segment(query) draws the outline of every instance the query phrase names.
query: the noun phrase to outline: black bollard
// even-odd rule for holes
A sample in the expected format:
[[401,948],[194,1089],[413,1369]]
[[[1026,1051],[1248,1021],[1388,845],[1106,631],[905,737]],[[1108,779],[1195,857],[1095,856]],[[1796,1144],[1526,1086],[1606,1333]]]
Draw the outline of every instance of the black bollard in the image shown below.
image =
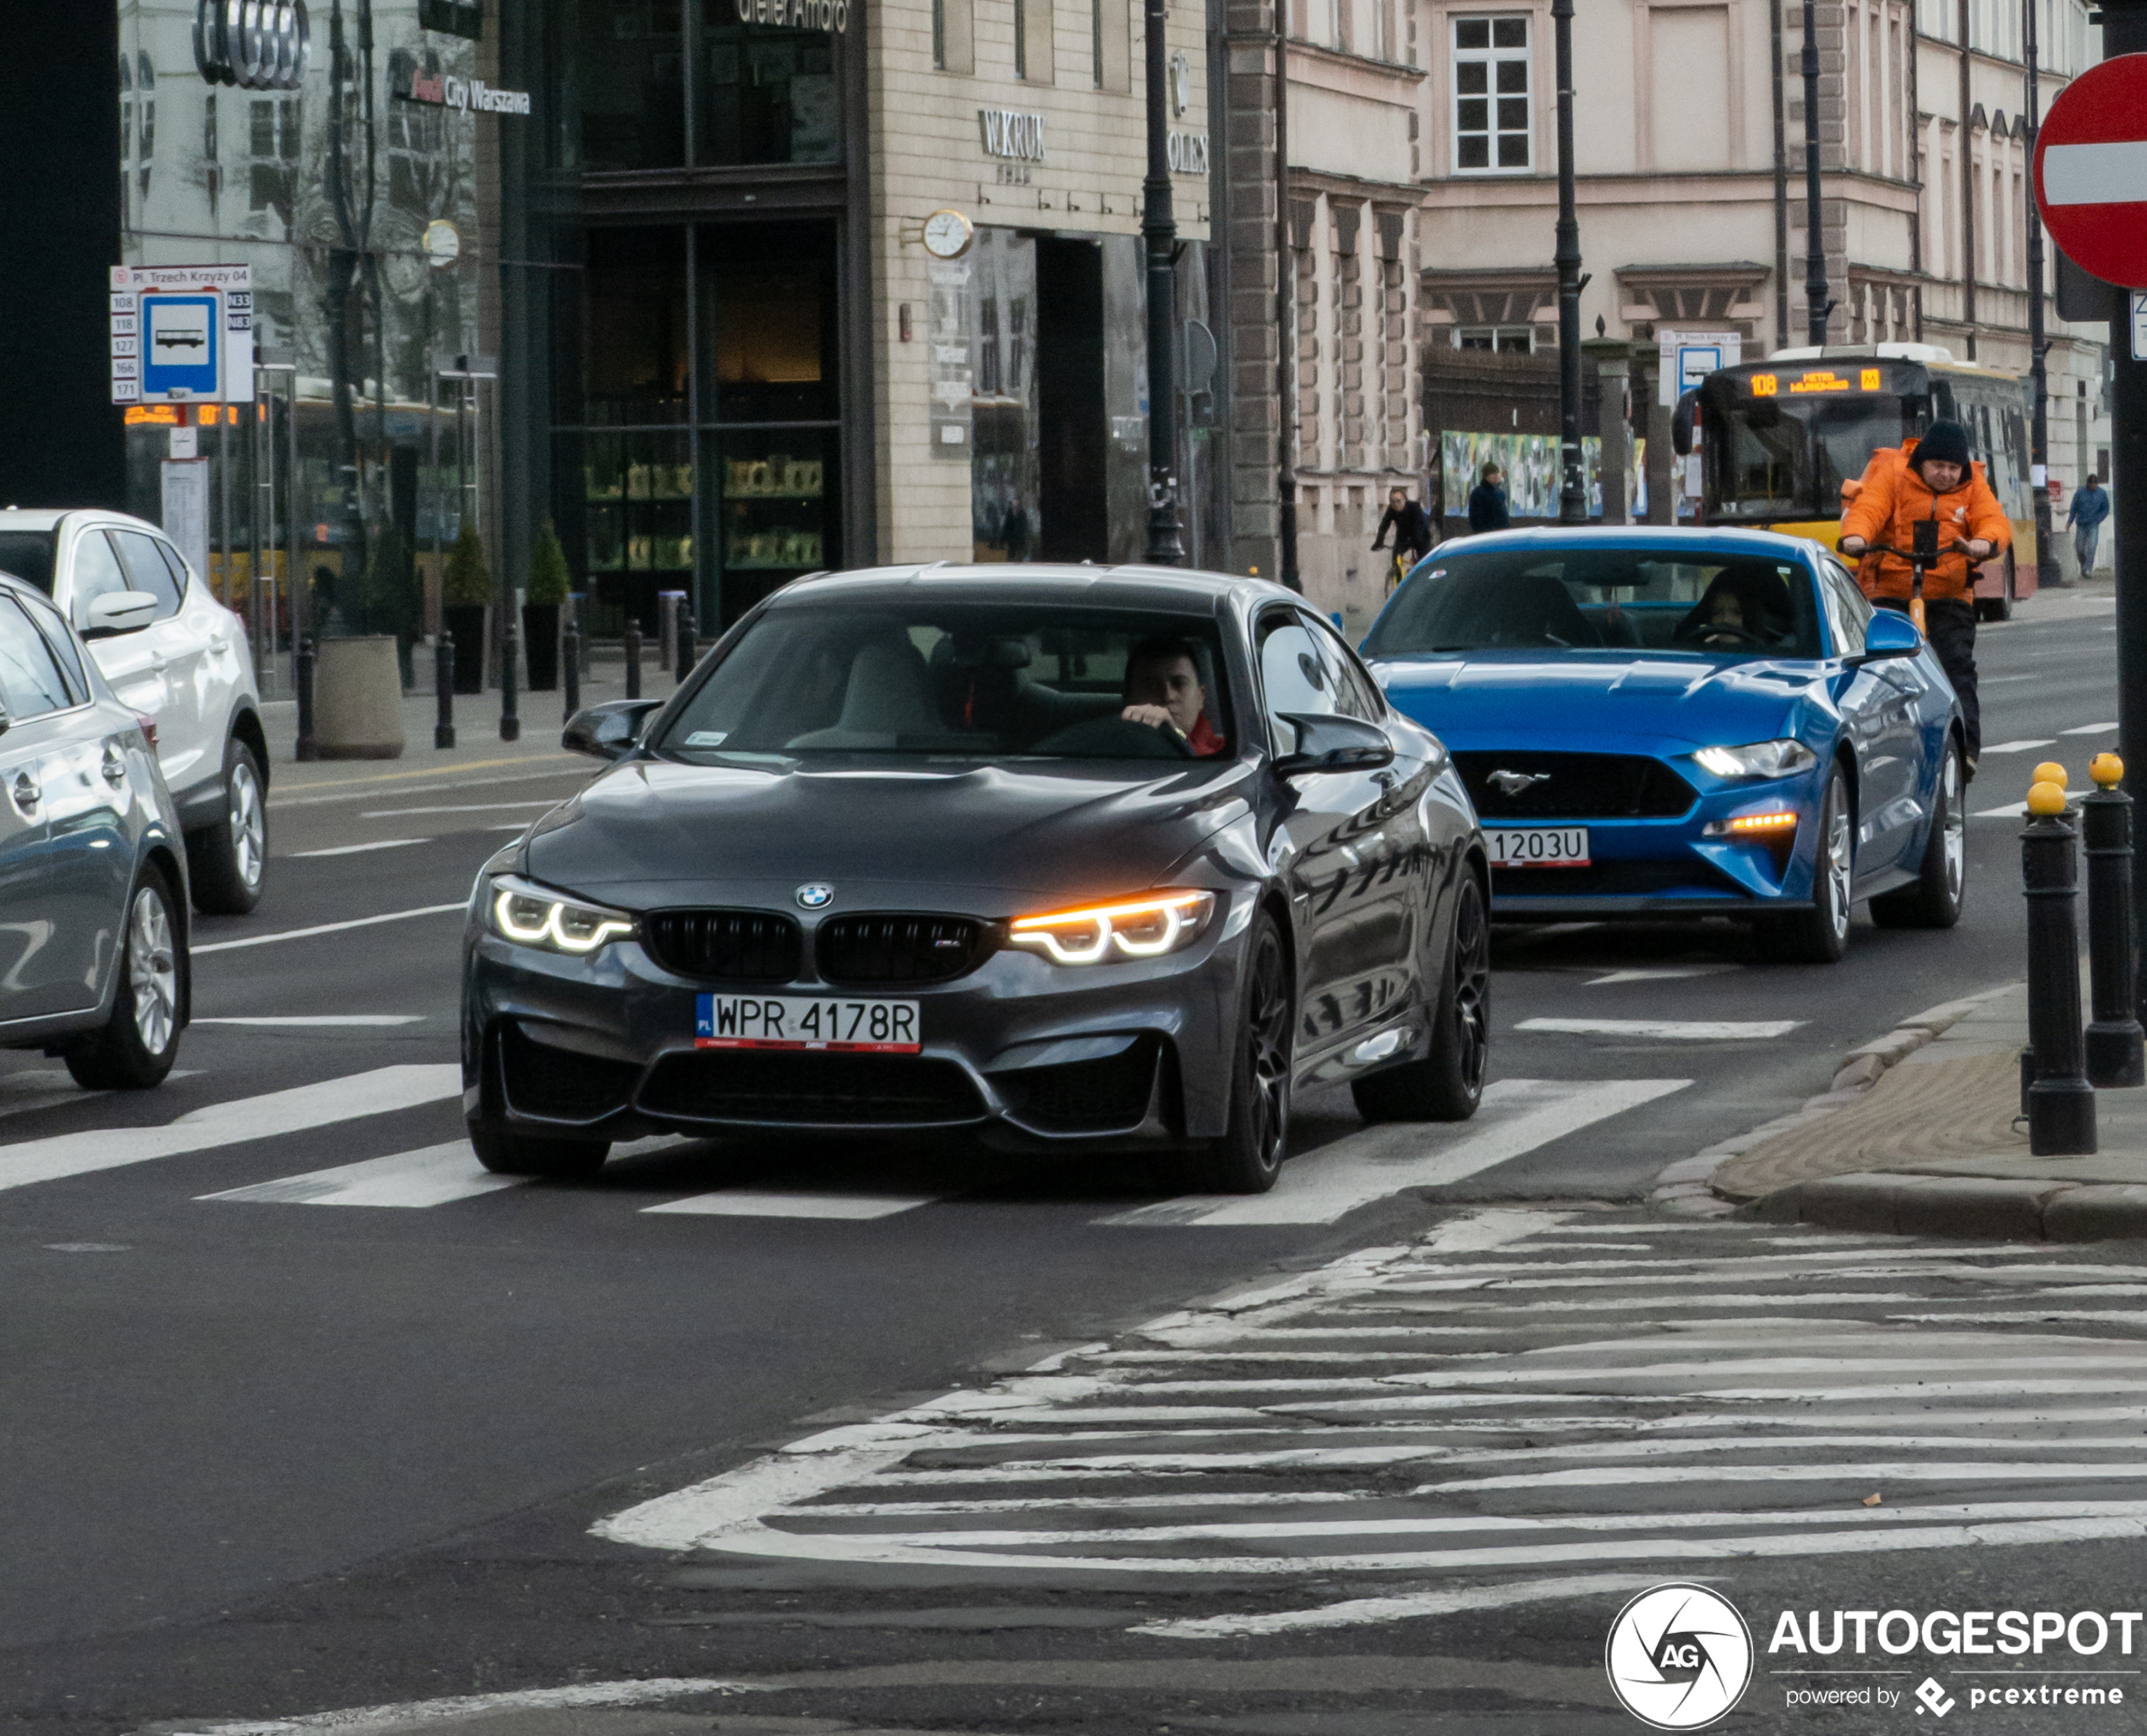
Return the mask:
[[453,712],[455,673],[454,642],[452,635],[444,628],[435,636],[435,680],[437,711],[434,736],[436,750],[452,749],[456,741]]
[[301,762],[313,762],[319,758],[314,725],[314,678],[316,655],[314,640],[309,636],[301,640],[294,657],[298,731],[295,747],[295,759]]
[[563,721],[570,720],[580,708],[580,669],[582,642],[577,620],[571,614],[562,636],[561,652],[564,701]]
[[624,637],[625,674],[625,697],[631,699],[641,697],[642,690],[642,635],[637,622],[630,618],[626,627]]
[[2030,1035],[2036,1075],[2029,1088],[2027,1105],[2031,1155],[2039,1156],[2091,1154],[2097,1149],[2095,1101],[2085,1076],[2079,978],[2076,833],[2064,810],[2062,788],[2039,782],[2030,793],[2030,822],[2022,835],[2024,894],[2028,901],[2028,986]]
[[690,604],[682,603],[679,609],[675,662],[676,685],[684,685],[697,658],[697,626]]
[[2090,768],[2099,789],[2081,803],[2082,828],[2088,866],[2089,938],[2093,1017],[2085,1031],[2086,1077],[2095,1088],[2135,1087],[2147,1083],[2147,1047],[2133,1001],[2136,976],[2136,945],[2132,903],[2132,800],[2117,786],[2124,773],[2122,762],[2113,754],[2098,756]]
[[520,739],[520,720],[518,713],[518,676],[519,636],[516,609],[505,610],[500,639],[501,708],[499,733],[501,742],[514,742]]

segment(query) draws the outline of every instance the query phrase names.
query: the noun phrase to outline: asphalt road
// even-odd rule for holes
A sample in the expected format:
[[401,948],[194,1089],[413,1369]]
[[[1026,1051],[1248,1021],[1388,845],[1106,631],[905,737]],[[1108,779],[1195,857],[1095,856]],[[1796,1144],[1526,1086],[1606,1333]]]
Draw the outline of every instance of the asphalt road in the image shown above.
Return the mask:
[[[622,1679],[871,1667],[878,1674],[804,1684],[736,1728],[1223,1729],[1300,1732],[1631,1728],[1592,1690],[1611,1595],[1351,1630],[1308,1650],[1301,1635],[1237,1635],[1183,1666],[1123,1637],[1152,1602],[1184,1615],[1287,1605],[1274,1582],[1205,1569],[1192,1592],[1151,1576],[1090,1590],[1074,1569],[769,1566],[747,1553],[698,1569],[588,1527],[835,1422],[869,1425],[891,1411],[1168,1314],[1189,1299],[1425,1235],[1469,1202],[1630,1204],[1664,1165],[1778,1114],[1827,1085],[1839,1053],[1918,1009],[2020,974],[2017,825],[2000,816],[1970,821],[1969,915],[1948,935],[1857,929],[1838,967],[1764,967],[1732,926],[1502,930],[1496,945],[1494,1089],[1479,1122],[1399,1145],[1361,1138],[1345,1095],[1301,1102],[1295,1163],[1266,1203],[1175,1200],[1137,1166],[1019,1170],[941,1152],[680,1144],[622,1155],[590,1186],[493,1185],[455,1149],[456,908],[490,849],[583,775],[570,760],[451,778],[428,775],[414,753],[374,783],[273,804],[273,887],[252,918],[203,922],[183,1071],[155,1095],[85,1096],[38,1056],[0,1056],[0,1728],[96,1732]],[[2079,768],[2115,734],[2111,620],[2106,600],[2053,598],[1984,637],[1986,756],[1970,808],[2014,803],[2046,754]],[[2095,1607],[2135,1543],[2081,1541],[1977,1555],[1998,1607]],[[1845,1573],[1859,1601],[1918,1596],[1916,1565],[1780,1561],[1745,1589],[1827,1601]],[[1362,1589],[1350,1567],[1308,1565],[1290,1596],[1318,1605]],[[2070,1329],[2128,1345],[2142,1316],[2117,1310]],[[587,1712],[574,1729],[653,1730],[649,1714]],[[1898,1300],[1824,1307],[1881,1330]],[[1721,1226],[1719,1258],[1760,1249],[1758,1229]],[[704,1730],[730,1700],[676,1716]]]

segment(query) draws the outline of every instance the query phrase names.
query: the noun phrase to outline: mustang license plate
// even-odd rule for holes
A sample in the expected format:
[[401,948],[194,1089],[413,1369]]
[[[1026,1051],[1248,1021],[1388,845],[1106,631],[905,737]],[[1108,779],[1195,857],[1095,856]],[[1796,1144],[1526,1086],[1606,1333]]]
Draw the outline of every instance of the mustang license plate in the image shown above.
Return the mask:
[[1494,866],[1519,867],[1591,866],[1588,831],[1584,827],[1531,827],[1514,829],[1486,829],[1485,836]]
[[697,997],[696,1047],[808,1050],[849,1052],[917,1053],[920,1050],[920,1003],[911,1001],[705,995]]

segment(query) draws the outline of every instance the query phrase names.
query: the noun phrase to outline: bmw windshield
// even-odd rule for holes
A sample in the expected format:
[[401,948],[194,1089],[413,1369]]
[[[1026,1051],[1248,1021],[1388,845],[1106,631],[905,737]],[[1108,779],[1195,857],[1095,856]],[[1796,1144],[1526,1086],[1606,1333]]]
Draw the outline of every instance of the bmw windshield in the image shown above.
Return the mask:
[[669,755],[718,762],[815,762],[838,756],[942,761],[1213,759],[1227,756],[1233,724],[1215,619],[1062,606],[902,599],[800,603],[771,608],[732,646],[653,745]]
[[1811,578],[1799,564],[1706,549],[1628,547],[1505,548],[1470,552],[1465,544],[1450,555],[1442,551],[1408,581],[1373,629],[1363,648],[1367,657],[1495,652],[1589,653],[1620,650],[1721,658],[1818,658],[1824,653]]

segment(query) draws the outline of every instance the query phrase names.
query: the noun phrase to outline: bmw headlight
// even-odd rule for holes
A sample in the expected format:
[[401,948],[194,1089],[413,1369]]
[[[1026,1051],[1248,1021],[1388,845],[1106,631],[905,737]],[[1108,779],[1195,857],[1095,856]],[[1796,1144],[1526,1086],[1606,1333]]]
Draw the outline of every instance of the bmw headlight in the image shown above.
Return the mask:
[[1707,746],[1692,756],[1702,767],[1719,777],[1732,778],[1778,778],[1801,771],[1816,764],[1816,755],[1800,740],[1783,739],[1738,746]]
[[495,933],[515,943],[573,956],[588,956],[611,941],[635,936],[637,931],[637,920],[631,914],[565,897],[514,876],[500,876],[493,880],[488,906],[489,925]]
[[1057,964],[1092,964],[1116,959],[1154,958],[1177,950],[1197,938],[1210,920],[1217,899],[1211,891],[1187,890],[1161,893],[1015,919],[1009,926],[1008,944],[1039,952]]

